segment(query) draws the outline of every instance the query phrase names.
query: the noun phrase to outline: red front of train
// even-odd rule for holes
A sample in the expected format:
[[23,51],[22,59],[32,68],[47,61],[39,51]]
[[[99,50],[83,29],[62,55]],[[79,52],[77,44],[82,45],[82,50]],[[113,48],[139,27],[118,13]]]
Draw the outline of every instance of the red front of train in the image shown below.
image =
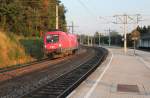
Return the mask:
[[73,34],[69,34],[65,32],[59,31],[51,31],[53,32],[49,32],[45,33],[44,38],[44,52],[46,55],[55,54],[69,53],[73,53],[74,52],[78,49],[78,45],[77,36]]

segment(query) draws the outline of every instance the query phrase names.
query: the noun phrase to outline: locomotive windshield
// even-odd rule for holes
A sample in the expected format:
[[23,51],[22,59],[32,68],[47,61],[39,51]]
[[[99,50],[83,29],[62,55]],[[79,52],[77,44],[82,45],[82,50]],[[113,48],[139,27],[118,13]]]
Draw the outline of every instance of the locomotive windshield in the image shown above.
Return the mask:
[[53,35],[55,34],[51,35],[53,34],[49,35],[47,35],[46,38],[46,42],[49,43],[55,43],[59,41],[59,36],[57,35]]

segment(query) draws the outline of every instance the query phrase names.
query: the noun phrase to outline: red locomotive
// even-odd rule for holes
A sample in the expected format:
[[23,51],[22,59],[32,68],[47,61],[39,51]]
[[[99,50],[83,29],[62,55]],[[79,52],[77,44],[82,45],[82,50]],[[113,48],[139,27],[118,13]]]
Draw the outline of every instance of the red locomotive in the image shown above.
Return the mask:
[[78,44],[77,37],[75,34],[69,34],[65,32],[59,31],[51,31],[53,32],[49,32],[45,33],[44,38],[44,53],[49,56],[51,56],[57,54],[71,54],[76,52],[78,48]]

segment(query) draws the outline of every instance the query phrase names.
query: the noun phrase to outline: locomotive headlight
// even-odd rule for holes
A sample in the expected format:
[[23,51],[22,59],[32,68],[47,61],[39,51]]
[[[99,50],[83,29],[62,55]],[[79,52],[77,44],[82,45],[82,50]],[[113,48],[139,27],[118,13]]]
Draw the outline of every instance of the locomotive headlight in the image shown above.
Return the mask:
[[46,45],[44,45],[44,48],[46,48]]
[[62,47],[61,43],[60,45],[59,43],[59,47]]

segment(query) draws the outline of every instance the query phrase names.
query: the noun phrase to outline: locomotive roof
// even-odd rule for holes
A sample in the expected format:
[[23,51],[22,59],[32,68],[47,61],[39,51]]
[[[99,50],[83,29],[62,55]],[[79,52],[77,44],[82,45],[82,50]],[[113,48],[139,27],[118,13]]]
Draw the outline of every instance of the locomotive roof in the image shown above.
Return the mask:
[[59,31],[49,31],[51,32],[46,32],[46,34],[63,34],[67,32]]

